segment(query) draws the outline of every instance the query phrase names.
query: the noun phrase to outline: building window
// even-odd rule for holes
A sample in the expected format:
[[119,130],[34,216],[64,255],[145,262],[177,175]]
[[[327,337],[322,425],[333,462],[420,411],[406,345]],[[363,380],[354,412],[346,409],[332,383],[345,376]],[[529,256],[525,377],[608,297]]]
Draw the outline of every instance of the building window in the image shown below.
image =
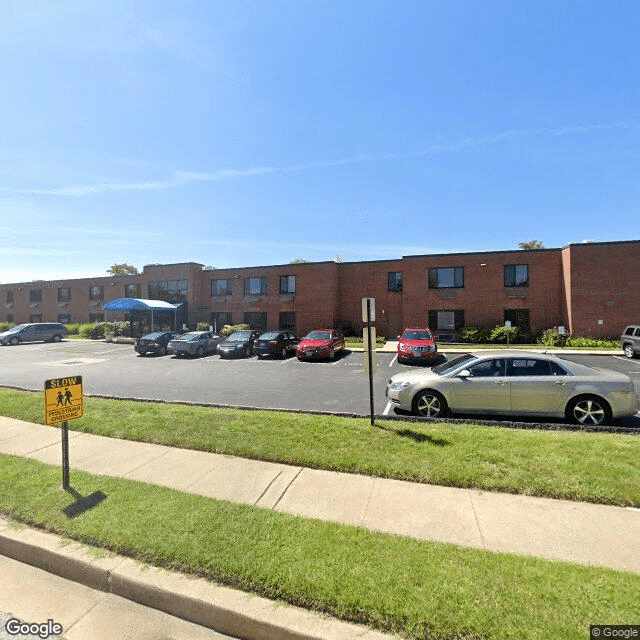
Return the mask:
[[255,295],[266,294],[267,290],[267,277],[253,277],[249,278],[244,278],[244,295]]
[[388,291],[397,292],[401,292],[403,289],[402,279],[403,273],[401,272],[388,272]]
[[429,318],[429,325],[430,329],[440,331],[457,331],[464,327],[464,310],[430,310],[428,314]]
[[42,298],[42,290],[38,289],[39,290],[30,290],[30,304],[35,304],[41,302]]
[[280,276],[280,293],[285,294],[294,294],[296,291],[296,276]]
[[140,284],[125,284],[125,298],[141,298],[141,289]]
[[90,288],[89,297],[91,302],[101,302],[104,298],[104,288],[101,286],[91,286]]
[[172,303],[181,302],[186,302],[188,298],[188,284],[187,280],[173,280],[171,281],[162,281],[150,282],[148,286],[149,296],[150,299],[161,300]]
[[249,325],[253,329],[261,331],[265,331],[267,328],[267,312],[244,312],[244,323]]
[[71,288],[58,288],[58,303],[65,303],[70,302],[71,298]]
[[214,331],[219,332],[222,327],[226,325],[232,325],[232,312],[212,312],[210,318],[210,325],[214,327]]
[[10,323],[14,322],[14,315],[12,314],[7,314],[7,322]]
[[6,294],[6,304],[13,304],[14,300],[14,295],[12,291],[7,291]]
[[92,323],[103,322],[104,320],[104,314],[102,313],[98,313],[96,314],[90,314],[89,317],[89,322]]
[[213,297],[220,296],[218,297],[232,296],[232,279],[212,279],[211,282],[211,296]]
[[295,312],[280,312],[279,317],[279,329],[283,330],[287,330],[295,333],[296,327],[296,316]]
[[66,325],[72,322],[71,315],[69,314],[58,314],[58,322]]
[[530,316],[529,309],[510,309],[508,310],[504,310],[504,321],[510,321],[512,327],[517,327],[520,334],[528,334],[530,330]]
[[42,315],[40,314],[32,314],[31,313],[29,322],[32,323],[38,323],[42,322]]
[[464,288],[464,267],[448,267],[446,268],[429,268],[429,288]]
[[516,265],[504,265],[504,287],[514,287],[529,286],[528,264],[518,264]]

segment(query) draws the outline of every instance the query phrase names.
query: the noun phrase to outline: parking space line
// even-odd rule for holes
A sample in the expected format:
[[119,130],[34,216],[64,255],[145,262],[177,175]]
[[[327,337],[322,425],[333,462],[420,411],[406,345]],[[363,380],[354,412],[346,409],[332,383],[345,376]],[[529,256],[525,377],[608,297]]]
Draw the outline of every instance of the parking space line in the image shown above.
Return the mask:
[[391,368],[394,363],[397,359],[397,354],[395,354],[391,361],[389,365],[389,368]]
[[387,415],[388,415],[392,405],[390,401],[388,401],[386,406],[384,410],[382,415],[386,416]]

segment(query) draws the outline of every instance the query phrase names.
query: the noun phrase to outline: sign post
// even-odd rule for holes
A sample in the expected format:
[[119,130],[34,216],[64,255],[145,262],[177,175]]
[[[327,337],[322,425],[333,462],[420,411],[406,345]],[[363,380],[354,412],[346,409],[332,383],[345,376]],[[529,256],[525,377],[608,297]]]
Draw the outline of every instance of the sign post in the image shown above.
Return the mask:
[[362,302],[363,322],[366,322],[366,328],[363,332],[363,339],[365,351],[365,364],[364,371],[368,371],[369,381],[370,409],[370,417],[371,425],[374,426],[374,406],[373,383],[373,377],[374,367],[377,367],[377,362],[374,362],[374,354],[373,350],[375,343],[375,327],[370,326],[375,320],[375,298],[363,298]]
[[45,420],[47,425],[52,425],[62,423],[62,481],[64,490],[69,489],[69,453],[68,420],[83,417],[83,401],[82,376],[70,376],[63,378],[45,380]]

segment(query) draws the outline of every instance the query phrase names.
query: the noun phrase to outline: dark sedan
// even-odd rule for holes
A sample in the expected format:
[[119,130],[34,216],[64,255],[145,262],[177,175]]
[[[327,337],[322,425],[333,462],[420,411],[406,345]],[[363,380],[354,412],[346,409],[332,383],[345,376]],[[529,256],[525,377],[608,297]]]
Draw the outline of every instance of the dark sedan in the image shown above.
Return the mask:
[[170,340],[176,336],[176,332],[158,332],[145,335],[137,339],[134,350],[141,355],[146,355],[150,353],[162,356],[167,355],[167,346]]
[[228,356],[245,357],[250,357],[253,353],[254,342],[259,336],[261,332],[250,330],[237,331],[232,334],[218,346],[218,351],[222,359]]
[[278,356],[284,359],[290,354],[295,353],[297,346],[301,339],[287,331],[271,331],[263,334],[255,341],[254,350],[259,359],[266,355]]
[[167,348],[168,353],[174,354],[178,357],[188,355],[201,357],[208,353],[215,353],[218,345],[223,338],[214,333],[209,331],[195,331],[176,336],[168,343]]

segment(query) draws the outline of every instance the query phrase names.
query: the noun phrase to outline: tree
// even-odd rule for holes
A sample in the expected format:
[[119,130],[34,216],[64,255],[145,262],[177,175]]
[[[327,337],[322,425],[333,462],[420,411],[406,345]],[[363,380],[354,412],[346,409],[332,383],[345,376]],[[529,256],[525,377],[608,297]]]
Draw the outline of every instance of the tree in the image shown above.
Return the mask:
[[137,268],[133,266],[126,263],[120,264],[115,264],[110,267],[107,271],[108,274],[113,276],[136,275],[140,273]]
[[546,248],[543,242],[538,240],[532,240],[525,242],[520,242],[518,245],[520,249],[525,250],[533,250]]

